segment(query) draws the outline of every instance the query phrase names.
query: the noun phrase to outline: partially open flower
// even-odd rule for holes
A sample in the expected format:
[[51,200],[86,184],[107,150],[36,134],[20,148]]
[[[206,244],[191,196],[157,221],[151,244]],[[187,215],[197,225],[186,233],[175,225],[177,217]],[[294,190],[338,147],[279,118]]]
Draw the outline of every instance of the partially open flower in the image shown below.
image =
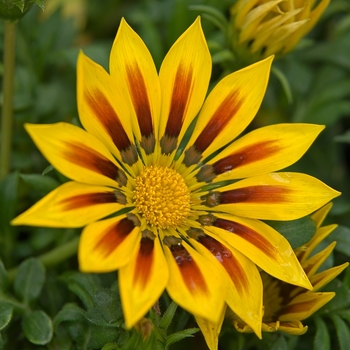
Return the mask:
[[313,28],[328,5],[329,0],[322,0],[317,2],[317,0],[239,0],[231,9],[233,32],[233,41],[232,43],[235,54],[246,61],[253,62],[271,55],[283,55],[293,50],[302,37],[303,37]]
[[[308,327],[303,325],[301,321],[309,317],[328,302],[335,296],[335,292],[319,292],[320,289],[332,280],[344,270],[350,263],[346,263],[318,272],[319,268],[329,256],[335,247],[336,242],[332,243],[318,253],[312,255],[315,248],[335,229],[337,225],[331,225],[320,227],[325,217],[333,204],[330,203],[318,211],[312,216],[317,225],[317,229],[316,233],[309,243],[301,248],[296,250],[296,254],[313,287],[312,292],[308,290],[288,284],[274,278],[263,271],[260,272],[263,282],[263,297],[264,311],[262,327],[262,331],[268,332],[281,331],[295,335],[302,335],[307,331]],[[234,327],[239,331],[244,332],[252,332],[252,329],[244,322],[243,322],[230,313],[229,317],[233,320]]]

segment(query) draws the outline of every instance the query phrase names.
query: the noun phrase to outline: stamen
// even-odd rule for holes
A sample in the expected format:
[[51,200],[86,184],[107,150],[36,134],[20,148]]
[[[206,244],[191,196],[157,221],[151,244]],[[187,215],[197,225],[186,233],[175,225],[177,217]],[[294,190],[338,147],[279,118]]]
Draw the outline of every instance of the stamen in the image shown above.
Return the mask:
[[166,167],[156,166],[150,166],[145,168],[136,179],[135,184],[134,196],[133,198],[135,205],[139,212],[151,226],[155,226],[159,228],[175,228],[183,223],[189,214],[190,208],[190,192],[182,176],[174,170]]

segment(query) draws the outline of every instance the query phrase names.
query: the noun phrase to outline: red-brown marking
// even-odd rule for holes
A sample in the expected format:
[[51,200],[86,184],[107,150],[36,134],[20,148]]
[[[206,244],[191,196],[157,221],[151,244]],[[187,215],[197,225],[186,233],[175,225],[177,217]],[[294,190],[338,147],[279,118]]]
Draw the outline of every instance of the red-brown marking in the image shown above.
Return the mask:
[[153,255],[154,249],[154,241],[148,238],[142,238],[140,243],[140,247],[135,267],[133,282],[134,285],[139,284],[141,288],[145,288],[146,285],[149,279],[149,275],[150,275],[153,262],[154,254]]
[[103,256],[103,258],[107,258],[114,250],[118,248],[118,247],[130,233],[134,228],[135,226],[133,222],[127,218],[123,218],[111,227],[105,231],[100,239],[95,245],[94,249],[100,252]]
[[182,245],[174,245],[170,248],[177,265],[181,273],[182,277],[190,292],[194,294],[200,292],[206,294],[208,293],[208,288],[206,284],[205,280],[200,270],[195,262],[192,257]]
[[63,156],[69,161],[74,164],[88,169],[95,172],[106,176],[110,178],[115,180],[117,178],[119,170],[117,166],[108,159],[99,153],[92,149],[80,143],[74,143],[66,142],[66,148],[63,152]]
[[153,133],[153,127],[151,111],[146,85],[142,74],[136,62],[133,66],[127,66],[126,69],[128,81],[129,89],[132,99],[139,125],[141,134],[142,136],[147,137],[151,136]]
[[261,185],[259,186],[250,186],[227,191],[222,192],[220,196],[220,204],[243,203],[241,202],[250,203],[281,203],[288,202],[288,198],[286,195],[292,191],[284,186],[266,185]]
[[216,227],[223,229],[239,236],[256,247],[266,255],[272,258],[276,258],[276,253],[277,253],[276,249],[266,238],[262,236],[257,232],[250,228],[239,223],[219,218],[212,224]]
[[243,102],[242,96],[240,98],[239,92],[236,90],[230,93],[222,102],[197,139],[194,144],[195,147],[198,152],[203,153],[214,140],[222,131],[228,123],[232,120],[240,108]]
[[180,64],[176,73],[173,89],[172,99],[166,127],[165,131],[165,135],[176,138],[180,133],[183,124],[184,118],[186,111],[189,98],[191,93],[192,81],[192,70],[188,69],[186,70],[184,66]]
[[111,137],[114,144],[115,144],[119,151],[125,150],[131,146],[131,143],[122,125],[118,116],[113,108],[107,99],[104,95],[100,90],[95,89],[95,90],[91,92],[87,90],[85,92],[85,99],[87,103],[102,125],[106,131]]
[[237,290],[239,294],[243,295],[246,290],[248,290],[249,282],[243,268],[239,263],[237,259],[233,256],[231,251],[224,246],[213,238],[209,236],[201,236],[198,240],[201,244],[207,248],[224,267],[228,273]]
[[60,204],[63,204],[64,206],[63,210],[71,210],[89,206],[108,203],[116,203],[116,196],[111,192],[101,192],[99,193],[90,193],[78,195],[67,198],[60,201]]
[[284,307],[280,313],[281,316],[291,313],[298,313],[308,311],[310,310],[317,304],[318,300],[316,297],[315,299],[297,303],[292,305],[288,305]]
[[220,160],[213,164],[213,168],[216,175],[218,175],[247,164],[255,162],[269,157],[275,154],[282,149],[276,145],[275,146],[275,141],[264,141],[262,142],[258,142],[254,144],[250,145],[238,150],[226,157]]

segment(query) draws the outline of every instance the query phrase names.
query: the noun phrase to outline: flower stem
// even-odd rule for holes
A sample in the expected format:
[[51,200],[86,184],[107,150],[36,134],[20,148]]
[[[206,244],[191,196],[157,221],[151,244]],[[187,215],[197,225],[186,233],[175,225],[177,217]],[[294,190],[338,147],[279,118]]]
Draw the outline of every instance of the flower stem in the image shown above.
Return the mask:
[[9,170],[12,136],[12,126],[13,104],[13,89],[15,54],[15,32],[16,24],[12,21],[5,21],[4,28],[4,60],[3,67],[4,71],[3,82],[3,106],[2,113],[1,136],[0,159],[0,179],[4,178],[8,174]]
[[[37,257],[46,267],[54,266],[63,261],[69,258],[77,253],[79,240],[80,237],[76,237],[70,241],[52,250]],[[18,268],[19,267],[14,268],[9,270],[8,273],[9,280],[11,281],[15,278]]]

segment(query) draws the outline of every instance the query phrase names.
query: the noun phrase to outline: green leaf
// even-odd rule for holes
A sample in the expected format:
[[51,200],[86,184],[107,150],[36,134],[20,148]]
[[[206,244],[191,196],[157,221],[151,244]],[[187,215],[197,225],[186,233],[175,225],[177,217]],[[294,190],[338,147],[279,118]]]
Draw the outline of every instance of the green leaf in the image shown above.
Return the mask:
[[23,13],[25,5],[25,1],[23,0],[13,0],[13,2]]
[[20,177],[22,180],[32,188],[38,191],[40,191],[46,194],[53,190],[54,189],[59,186],[59,183],[54,179],[50,177],[37,174],[21,174]]
[[330,336],[328,331],[327,326],[320,316],[315,318],[316,330],[316,334],[314,340],[314,350],[330,350]]
[[89,309],[86,314],[86,318],[91,322],[96,325],[100,325],[102,326],[114,324],[119,325],[123,324],[123,317],[119,295],[119,290],[112,290],[105,288],[101,288],[94,293],[93,299],[95,307]]
[[189,7],[189,9],[194,11],[202,13],[202,17],[207,19],[211,22],[224,33],[226,34],[228,26],[229,26],[228,22],[225,16],[220,11],[215,8],[211,6],[203,5],[193,5]]
[[13,309],[12,305],[6,302],[0,301],[0,330],[4,329],[8,324],[11,321],[13,313]]
[[347,350],[349,349],[350,339],[350,330],[348,326],[339,316],[335,315],[331,315],[330,317],[332,320],[335,326],[338,340],[340,346],[340,350]]
[[266,223],[272,227],[284,236],[288,240],[292,247],[294,249],[302,246],[311,240],[316,231],[316,223],[308,216],[299,219],[291,221],[266,221]]
[[175,302],[171,302],[171,303],[162,317],[159,324],[159,327],[165,330],[167,330],[167,329],[171,322],[174,316],[178,306]]
[[288,102],[290,105],[293,101],[293,98],[291,88],[288,80],[284,73],[281,70],[274,66],[272,66],[271,72],[273,73],[280,83],[286,96]]
[[282,334],[272,345],[270,348],[270,350],[288,350],[288,345],[284,336]]
[[190,329],[185,329],[185,330],[174,333],[167,337],[166,342],[165,349],[168,349],[169,346],[185,338],[192,337],[192,335],[198,332],[199,330],[199,328],[188,328]]
[[0,289],[1,291],[5,291],[7,288],[9,284],[9,279],[7,271],[2,261],[0,259]]
[[94,296],[96,291],[101,288],[101,283],[98,277],[94,274],[83,274],[75,271],[73,272],[69,272],[64,274],[61,278],[68,286],[69,289],[73,292],[81,299],[87,309],[91,308],[95,306],[94,301]]
[[54,320],[53,324],[55,329],[57,328],[60,323],[65,322],[85,323],[86,319],[85,317],[86,311],[81,308],[75,304],[73,303],[67,303],[69,304],[65,304],[63,308],[57,314],[54,319]]
[[43,264],[37,259],[33,258],[29,258],[20,264],[14,282],[14,289],[17,296],[25,303],[29,303],[39,297],[40,294],[45,281],[45,268]]
[[88,344],[88,348],[96,349],[100,349],[107,343],[114,341],[114,340],[119,338],[121,331],[125,331],[118,327],[106,327],[90,325],[90,336]]
[[50,342],[53,334],[53,329],[52,322],[50,318],[44,311],[40,310],[35,310],[25,315],[22,320],[22,328],[25,335],[30,342],[34,344],[40,345],[44,345]]
[[335,250],[336,250],[346,255],[346,256],[350,256],[350,249],[349,251],[350,243],[350,229],[347,227],[339,225],[333,232],[332,231],[331,238],[338,243],[337,244],[335,248]]

